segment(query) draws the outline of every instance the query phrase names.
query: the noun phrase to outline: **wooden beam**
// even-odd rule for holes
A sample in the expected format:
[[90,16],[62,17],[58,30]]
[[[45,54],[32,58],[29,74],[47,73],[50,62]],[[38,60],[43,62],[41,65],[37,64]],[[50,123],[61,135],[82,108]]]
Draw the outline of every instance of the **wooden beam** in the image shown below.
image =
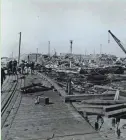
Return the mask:
[[113,87],[106,86],[94,85],[94,88],[98,89],[102,89],[115,91],[117,90],[112,88]]
[[106,100],[110,100],[114,99],[115,94],[111,93],[113,94],[88,94],[74,95],[67,95],[66,94],[65,99],[66,103],[68,101],[79,101],[91,99],[99,99]]
[[103,111],[103,106],[95,105],[87,105],[76,103],[72,103],[72,105],[76,108],[78,112],[86,112],[87,115],[91,114],[94,115],[104,115],[104,111],[103,113],[104,109]]
[[105,116],[109,117],[107,118],[114,117],[121,115],[126,114],[126,108],[122,109],[121,109],[109,112],[105,113]]
[[86,112],[88,116],[88,114],[98,115],[102,115],[103,117],[104,113],[103,109],[99,108],[78,108],[77,111],[80,112]]
[[103,108],[105,112],[110,112],[116,110],[118,110],[126,108],[126,104],[115,104],[117,105],[104,106]]
[[126,104],[121,104],[115,105],[105,106],[99,105],[101,106],[97,105],[88,105],[76,103],[72,103],[72,105],[76,108],[78,112],[85,112],[89,115],[90,114],[101,115],[109,117],[115,117],[121,115],[123,116],[126,111]]
[[116,100],[118,101],[110,100],[100,100],[96,99],[98,100],[83,100],[82,103],[85,104],[90,104],[94,105],[92,104],[97,105],[108,105],[121,104],[126,103],[126,100]]
[[102,108],[103,110],[104,106],[102,105],[96,105],[84,104],[80,104],[75,102],[71,103],[77,108]]
[[99,89],[101,89],[113,91],[119,90],[120,92],[121,97],[122,96],[126,96],[126,90],[116,89],[118,88],[114,89],[112,87],[106,86],[95,85],[94,88]]

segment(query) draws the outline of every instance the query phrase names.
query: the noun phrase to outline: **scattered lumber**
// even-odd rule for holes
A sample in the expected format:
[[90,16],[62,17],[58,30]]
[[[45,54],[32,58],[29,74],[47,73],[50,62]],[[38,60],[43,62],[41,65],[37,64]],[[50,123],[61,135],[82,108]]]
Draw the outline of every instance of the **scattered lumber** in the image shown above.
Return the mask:
[[93,115],[91,114],[96,115],[100,115],[110,117],[116,117],[121,115],[123,116],[126,112],[126,104],[119,104],[106,106],[102,105],[90,105],[86,104],[72,103],[72,105],[76,108],[78,112],[84,112],[88,115]]
[[21,90],[25,90],[29,88],[31,88],[37,86],[42,86],[42,84],[40,83],[35,83],[37,84],[33,83],[31,85],[27,86],[21,88]]

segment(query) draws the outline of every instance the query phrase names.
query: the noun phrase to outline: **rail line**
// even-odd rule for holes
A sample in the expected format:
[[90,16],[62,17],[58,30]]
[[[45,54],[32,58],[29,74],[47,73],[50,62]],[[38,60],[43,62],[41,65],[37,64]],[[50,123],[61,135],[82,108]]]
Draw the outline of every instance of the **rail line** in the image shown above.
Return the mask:
[[[1,118],[3,118],[4,117],[4,121],[3,122],[1,122],[1,128],[3,128],[3,125],[4,125],[5,121],[6,121],[7,117],[6,115],[9,114],[9,112],[7,112],[7,110],[11,102],[16,91],[16,88],[18,83],[18,76],[16,76],[17,81],[13,83],[7,95],[7,96],[5,96],[4,100],[2,101],[2,104],[1,104]],[[4,116],[5,113],[5,116]],[[6,117],[5,116],[6,116]]]
[[15,77],[16,76],[11,77],[13,76],[7,76],[7,77],[4,82],[1,89],[2,89],[3,92],[1,93],[4,94],[2,93],[6,91],[9,90],[9,85],[7,84],[11,82],[9,81],[13,81]]
[[0,88],[3,90],[4,90],[6,86],[6,82],[7,84],[10,79],[10,76],[6,76],[5,82],[4,80],[2,87]]
[[[3,92],[1,94],[1,105],[7,97],[8,95],[8,93],[10,93],[13,87],[13,85],[15,85],[16,80],[17,82],[17,75],[16,75],[12,77],[9,77],[8,82],[6,86],[6,89],[3,89]],[[14,81],[15,81],[15,82],[14,83]]]

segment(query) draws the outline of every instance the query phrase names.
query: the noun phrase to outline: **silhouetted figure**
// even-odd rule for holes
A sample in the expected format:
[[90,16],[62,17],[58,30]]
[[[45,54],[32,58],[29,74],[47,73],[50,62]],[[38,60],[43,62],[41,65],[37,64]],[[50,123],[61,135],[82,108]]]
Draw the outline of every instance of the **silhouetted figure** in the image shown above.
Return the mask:
[[13,70],[13,74],[17,74],[17,61],[15,59],[12,63]]
[[120,129],[117,128],[117,135],[119,139],[120,137],[121,133]]
[[4,69],[2,67],[1,70],[1,88],[5,79],[6,78]]
[[116,124],[120,122],[120,118],[116,118]]
[[25,65],[23,60],[22,62],[21,65],[21,72],[23,75],[24,71]]
[[21,67],[18,67],[17,70],[21,75]]
[[8,64],[8,71],[9,75],[11,71],[11,74],[13,69],[12,65],[12,62],[11,60]]
[[112,120],[112,126],[115,127],[115,126],[116,121],[114,117]]
[[95,122],[95,130],[98,130],[99,126],[98,122]]
[[29,72],[28,71],[29,67],[29,63],[27,61],[26,63],[26,71],[27,75]]
[[97,115],[97,121],[98,123],[99,119],[102,119],[101,115]]
[[35,72],[34,71],[34,62],[32,62],[31,65],[31,73]]

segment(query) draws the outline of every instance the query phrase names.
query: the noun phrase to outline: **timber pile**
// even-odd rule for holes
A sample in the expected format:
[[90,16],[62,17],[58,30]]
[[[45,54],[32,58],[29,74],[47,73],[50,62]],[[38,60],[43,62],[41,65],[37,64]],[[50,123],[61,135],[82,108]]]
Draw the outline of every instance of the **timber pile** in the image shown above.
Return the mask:
[[46,91],[54,89],[52,87],[48,87],[44,86],[40,83],[34,84],[33,82],[31,85],[24,87],[21,88],[21,92],[26,94],[27,93],[33,93],[35,92]]
[[[60,94],[61,95],[64,97],[66,103],[67,102],[71,102],[73,106],[77,109],[78,112],[82,112],[87,114],[88,115],[100,115],[110,117],[124,117],[126,114],[126,100],[122,99],[122,97],[120,98],[121,95],[126,95],[126,90],[125,90],[122,88],[118,88],[118,86],[113,87],[109,86],[102,86],[109,83],[110,85],[113,79],[110,79],[113,77],[107,77],[109,76],[102,73],[102,72],[99,74],[95,72],[96,73],[90,74],[89,73],[84,75],[83,74],[83,79],[80,74],[70,76],[72,80],[71,85],[72,85],[71,90],[72,88],[73,95],[67,95],[67,93],[62,89],[63,87],[65,88],[67,84],[67,79],[68,75],[66,75],[63,73],[58,73],[55,79],[56,79],[56,81],[52,80],[52,76],[51,79],[49,77],[48,80]],[[114,76],[114,80],[125,80],[126,76],[120,75],[121,74],[116,74],[112,76]],[[43,77],[47,78],[46,76]],[[82,94],[77,94],[80,93]]]
[[72,105],[76,108],[78,112],[85,113],[87,114],[85,115],[98,115],[105,116],[109,118],[114,117],[122,117],[126,116],[126,104],[120,104],[110,105],[106,105],[108,104],[107,102],[101,105],[100,103],[100,105],[96,104],[98,105],[94,104],[88,104],[89,102],[85,102],[80,103],[72,103]]

